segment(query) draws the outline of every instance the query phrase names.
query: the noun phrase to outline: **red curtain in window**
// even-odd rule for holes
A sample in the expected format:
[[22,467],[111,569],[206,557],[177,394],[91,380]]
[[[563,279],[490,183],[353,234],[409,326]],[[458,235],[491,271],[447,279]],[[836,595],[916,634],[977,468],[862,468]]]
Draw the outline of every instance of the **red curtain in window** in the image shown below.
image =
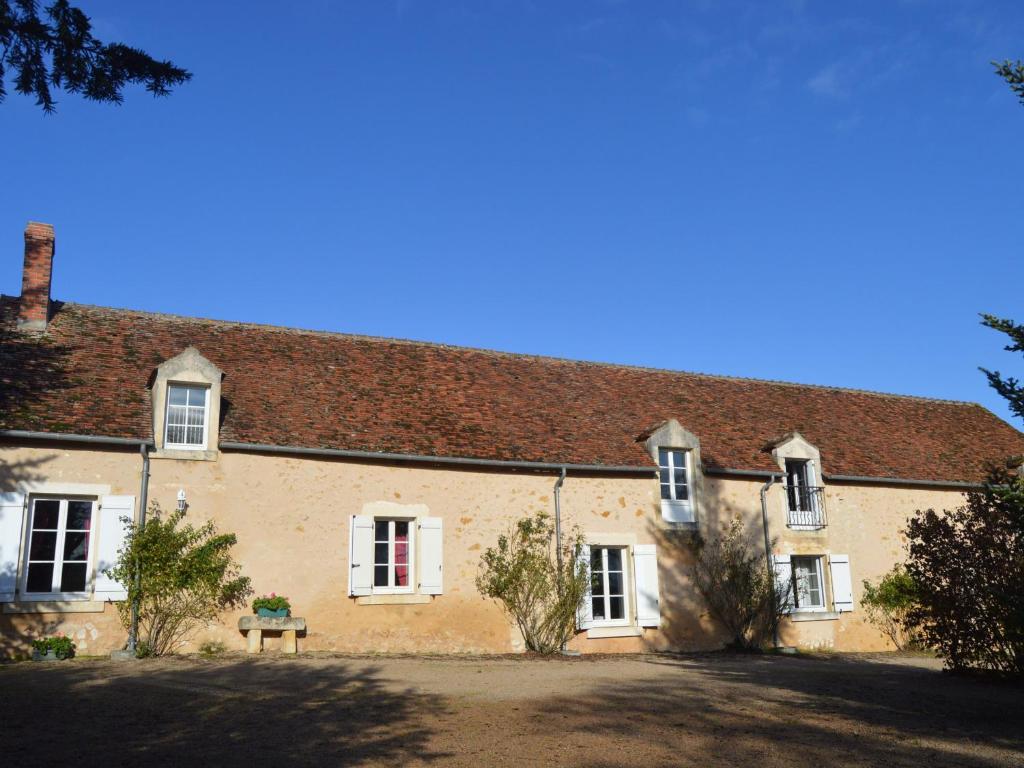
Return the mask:
[[401,587],[405,587],[409,585],[408,578],[408,532],[403,534],[396,531],[395,542],[395,586]]

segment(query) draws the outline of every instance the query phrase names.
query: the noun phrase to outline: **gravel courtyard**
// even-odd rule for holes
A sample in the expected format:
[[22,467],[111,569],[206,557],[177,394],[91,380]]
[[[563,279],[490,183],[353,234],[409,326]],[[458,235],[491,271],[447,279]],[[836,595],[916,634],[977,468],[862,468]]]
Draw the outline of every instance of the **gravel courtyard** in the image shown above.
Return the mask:
[[376,765],[784,766],[1024,766],[1024,687],[960,679],[940,673],[932,660],[880,656],[869,658],[835,657],[635,656],[574,659],[268,656],[255,660],[242,656],[175,658],[126,663],[87,659],[57,664],[24,663],[0,666],[0,738],[6,766],[221,765],[225,766]]

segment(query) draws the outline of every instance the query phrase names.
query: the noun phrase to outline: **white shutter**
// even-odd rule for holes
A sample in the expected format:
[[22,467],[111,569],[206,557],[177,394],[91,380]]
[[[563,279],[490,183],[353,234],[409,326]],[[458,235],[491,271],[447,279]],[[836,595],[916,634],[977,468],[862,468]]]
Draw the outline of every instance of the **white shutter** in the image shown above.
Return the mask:
[[125,600],[127,596],[127,589],[124,585],[105,575],[104,571],[116,565],[119,550],[123,548],[130,524],[135,522],[135,496],[106,496],[101,498],[98,519],[98,545],[96,551],[95,599],[116,601]]
[[586,589],[580,604],[577,610],[577,626],[579,630],[585,630],[590,628],[593,623],[591,585],[591,571],[590,567],[591,553],[590,545],[582,544],[578,556],[578,561],[583,563],[587,574],[586,581]]
[[783,610],[788,613],[794,609],[794,604],[792,586],[792,569],[790,555],[773,555],[775,587],[780,594],[784,595],[783,604]]
[[437,595],[443,593],[443,522],[441,517],[426,517],[419,520],[419,590],[421,594]]
[[833,597],[833,603],[836,611],[852,611],[854,606],[852,588],[852,581],[848,555],[838,555],[831,555],[829,559]]
[[637,624],[641,627],[660,627],[660,611],[658,569],[656,546],[651,544],[633,546],[635,593]]
[[349,595],[354,596],[370,595],[372,591],[374,555],[374,520],[371,516],[354,515],[351,519],[349,549]]
[[18,569],[20,557],[25,507],[25,495],[18,493],[0,493],[0,601],[11,601],[15,599]]

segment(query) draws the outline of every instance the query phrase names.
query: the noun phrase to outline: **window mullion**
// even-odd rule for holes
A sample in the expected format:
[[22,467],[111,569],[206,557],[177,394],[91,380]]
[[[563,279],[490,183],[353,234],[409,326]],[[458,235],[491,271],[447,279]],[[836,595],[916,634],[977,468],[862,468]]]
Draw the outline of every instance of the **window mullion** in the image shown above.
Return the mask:
[[66,499],[60,501],[60,503],[55,540],[54,563],[53,572],[51,580],[51,591],[57,593],[61,591],[61,576],[63,569],[63,554],[64,538],[66,530],[66,523],[68,503]]
[[395,552],[396,534],[395,521],[391,520],[388,524],[388,586],[393,589],[395,586]]

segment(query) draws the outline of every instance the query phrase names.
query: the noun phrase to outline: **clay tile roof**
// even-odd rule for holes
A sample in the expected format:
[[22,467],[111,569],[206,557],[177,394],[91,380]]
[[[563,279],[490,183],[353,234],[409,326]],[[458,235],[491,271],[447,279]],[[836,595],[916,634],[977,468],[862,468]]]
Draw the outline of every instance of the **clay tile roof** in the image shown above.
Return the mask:
[[745,470],[776,470],[767,445],[796,430],[820,449],[825,474],[945,481],[978,481],[986,463],[1024,453],[1024,435],[977,404],[831,388],[563,360],[422,343],[169,316],[67,303],[59,306],[44,337],[13,332],[17,299],[0,299],[0,428],[152,439],[148,383],[155,367],[191,344],[224,372],[221,441],[435,456],[618,466],[650,466],[641,439],[652,427],[672,417],[700,438],[705,466]]

